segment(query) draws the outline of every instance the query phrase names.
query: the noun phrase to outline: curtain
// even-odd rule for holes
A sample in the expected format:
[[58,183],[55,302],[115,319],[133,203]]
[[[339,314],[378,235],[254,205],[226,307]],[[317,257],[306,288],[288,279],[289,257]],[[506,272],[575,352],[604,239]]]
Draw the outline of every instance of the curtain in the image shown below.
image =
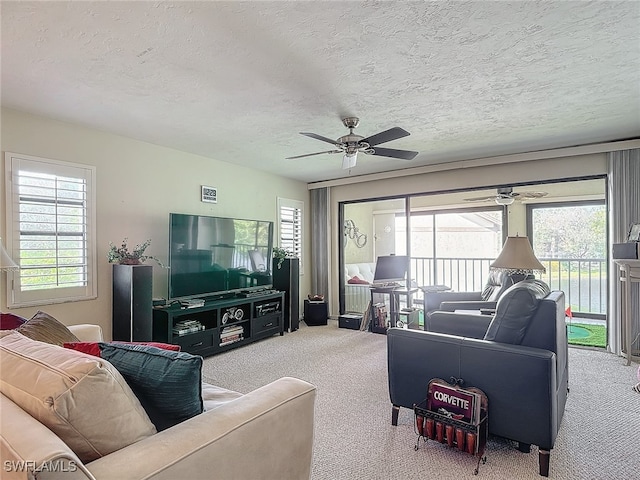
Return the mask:
[[[630,226],[640,222],[640,149],[609,152],[608,157],[609,232],[610,244],[626,242]],[[618,280],[620,275],[619,268],[610,256],[609,270],[611,277],[609,284],[609,320],[608,336],[609,350],[621,356],[622,350],[621,302],[621,286]],[[637,336],[640,331],[640,292],[634,286],[631,297],[632,325],[631,331],[632,339],[636,339],[634,351],[638,349]]]
[[311,189],[311,213],[310,218],[312,235],[308,236],[311,238],[311,284],[312,294],[317,294],[324,295],[327,302],[329,301],[329,229],[329,193],[328,188]]

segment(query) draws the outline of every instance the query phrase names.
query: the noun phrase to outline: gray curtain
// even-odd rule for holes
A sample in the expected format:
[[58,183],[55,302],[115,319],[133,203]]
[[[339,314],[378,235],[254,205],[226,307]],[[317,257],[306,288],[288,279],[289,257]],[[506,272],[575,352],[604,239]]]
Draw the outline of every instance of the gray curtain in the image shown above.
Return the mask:
[[[640,149],[634,149],[612,152],[608,153],[608,169],[609,227],[610,244],[626,242],[630,226],[640,222]],[[622,350],[621,303],[621,286],[618,280],[620,275],[619,268],[610,257],[609,271],[611,276],[609,283],[609,320],[608,337],[609,349],[620,356]],[[640,293],[634,285],[631,296],[632,324],[631,332],[632,338],[637,340],[632,347],[632,351],[638,351],[637,335],[640,330]]]
[[312,294],[319,294],[324,295],[326,300],[329,301],[329,234],[329,191],[327,187],[311,190],[310,194],[311,200],[311,214],[310,218],[312,235],[308,236],[311,238],[311,282]]

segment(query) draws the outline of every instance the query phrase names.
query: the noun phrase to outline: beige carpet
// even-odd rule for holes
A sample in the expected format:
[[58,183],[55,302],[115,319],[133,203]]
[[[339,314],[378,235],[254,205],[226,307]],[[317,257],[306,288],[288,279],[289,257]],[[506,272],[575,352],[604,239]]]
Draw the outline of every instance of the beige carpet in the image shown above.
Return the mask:
[[[282,376],[294,376],[315,384],[318,389],[314,456],[312,480],[359,479],[363,480],[390,479],[407,480],[433,478],[440,480],[467,478],[500,479],[539,479],[537,448],[528,454],[519,453],[511,442],[495,438],[490,439],[487,450],[487,463],[481,466],[478,477],[473,476],[476,458],[432,441],[415,451],[416,436],[413,427],[413,412],[402,408],[397,428],[390,424],[391,408],[388,394],[386,356],[386,336],[338,328],[334,320],[327,326],[308,327],[303,323],[298,331],[260,341],[205,360],[203,376],[208,382],[245,393]],[[624,366],[622,358],[600,351],[570,348],[569,361],[570,393],[559,435],[551,455],[550,478],[567,480],[582,479],[640,479],[640,396],[632,390],[638,365]]]

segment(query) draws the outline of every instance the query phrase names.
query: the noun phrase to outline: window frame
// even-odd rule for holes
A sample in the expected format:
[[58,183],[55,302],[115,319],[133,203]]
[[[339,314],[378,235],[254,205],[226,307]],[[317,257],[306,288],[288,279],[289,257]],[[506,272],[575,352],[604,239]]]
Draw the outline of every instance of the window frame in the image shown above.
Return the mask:
[[86,187],[86,220],[83,226],[86,237],[86,282],[80,286],[47,288],[22,290],[20,280],[21,270],[8,273],[6,285],[7,297],[7,308],[18,308],[97,299],[96,221],[96,167],[87,165],[9,152],[5,152],[6,219],[6,245],[8,251],[14,260],[21,258],[20,243],[20,195],[17,185],[21,165],[26,164],[34,172],[84,179]]
[[[304,202],[302,201],[277,197],[277,243],[280,248],[286,248],[299,258],[300,274],[303,272],[303,263],[304,219]],[[293,245],[293,248],[283,247],[283,223],[295,223],[299,231],[299,238],[297,244],[295,238],[290,239]],[[299,211],[299,218],[297,222],[288,222],[283,219],[283,209],[295,209]]]

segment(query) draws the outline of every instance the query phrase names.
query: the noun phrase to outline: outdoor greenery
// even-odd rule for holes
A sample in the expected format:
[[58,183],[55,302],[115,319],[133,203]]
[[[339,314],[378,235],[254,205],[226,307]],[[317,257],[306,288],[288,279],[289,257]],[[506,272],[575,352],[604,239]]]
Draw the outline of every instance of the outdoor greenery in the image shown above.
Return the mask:
[[582,205],[573,207],[537,208],[533,209],[533,245],[536,255],[540,258],[550,258],[601,259],[606,258],[606,211],[604,205]]

